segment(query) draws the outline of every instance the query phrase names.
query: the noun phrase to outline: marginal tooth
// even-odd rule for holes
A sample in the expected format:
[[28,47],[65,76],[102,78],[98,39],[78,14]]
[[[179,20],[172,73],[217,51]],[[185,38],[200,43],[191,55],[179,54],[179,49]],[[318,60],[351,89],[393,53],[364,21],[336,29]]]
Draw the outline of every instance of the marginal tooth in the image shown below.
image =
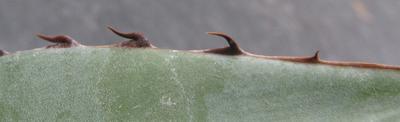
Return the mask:
[[57,43],[71,43],[71,39],[70,41],[67,37],[66,39],[65,36],[61,36],[51,37],[45,36],[38,34],[36,35],[41,38],[50,42]]
[[319,49],[315,54],[314,56],[310,57],[295,57],[291,59],[296,62],[313,63],[317,63],[321,61],[320,60],[318,57],[319,53]]
[[319,49],[312,58],[312,60],[317,61],[319,61],[320,60],[318,56],[319,56],[319,51],[320,53]]
[[80,46],[82,44],[80,44],[72,38],[68,36],[64,35],[62,35],[54,37],[42,36],[44,35],[37,34],[37,36],[41,38],[50,42],[57,43],[57,44],[47,46],[46,48],[67,48],[76,46]]
[[0,50],[0,57],[4,55],[8,55],[9,53],[9,52],[2,50]]
[[125,33],[121,32],[118,31],[110,27],[106,27],[115,33],[116,34],[120,36],[128,39],[137,40],[147,40],[145,36],[142,34],[138,32]]
[[203,51],[203,52],[207,53],[211,53],[227,55],[239,55],[244,53],[245,52],[241,50],[237,44],[232,38],[227,35],[222,33],[212,32],[207,32],[207,34],[215,35],[220,36],[226,39],[229,44],[229,47],[220,48],[207,50]]
[[215,35],[220,36],[226,39],[230,46],[232,48],[236,50],[240,50],[239,46],[237,44],[232,38],[227,35],[222,33],[212,32],[207,32],[207,34]]
[[114,29],[110,27],[106,27],[115,33],[116,34],[120,36],[131,40],[117,44],[116,44],[112,46],[119,47],[126,47],[143,48],[149,47],[152,48],[156,48],[155,46],[151,45],[151,44],[145,36],[139,32],[124,33],[122,32],[117,31]]

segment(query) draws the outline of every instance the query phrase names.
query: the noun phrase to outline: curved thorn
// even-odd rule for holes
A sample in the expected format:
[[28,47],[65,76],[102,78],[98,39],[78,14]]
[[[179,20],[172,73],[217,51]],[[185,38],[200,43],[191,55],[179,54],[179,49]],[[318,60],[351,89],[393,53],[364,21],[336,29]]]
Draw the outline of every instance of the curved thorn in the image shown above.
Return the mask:
[[116,44],[113,46],[122,47],[128,47],[143,48],[147,47],[152,48],[156,48],[155,46],[151,45],[151,44],[144,35],[139,32],[124,33],[122,32],[117,31],[114,29],[110,27],[106,27],[115,33],[116,34],[120,36],[129,39],[133,39],[126,42],[118,43],[120,44]]
[[136,32],[126,33],[120,32],[112,28],[107,26],[107,28],[114,32],[116,34],[122,37],[129,39],[137,40],[142,39],[146,39],[143,34],[139,33],[140,32]]
[[54,37],[42,36],[44,35],[37,34],[37,36],[41,38],[50,42],[57,43],[57,44],[47,46],[46,48],[67,48],[75,46],[79,46],[82,45],[77,42],[72,38],[68,36],[64,35],[62,35]]
[[64,43],[71,44],[74,40],[71,38],[67,36],[63,35],[58,36],[54,37],[42,36],[44,35],[37,34],[37,36],[41,38],[50,42],[57,43]]
[[319,57],[318,56],[320,51],[318,50],[312,58],[313,60],[318,61],[319,59]]
[[42,39],[49,41],[50,42],[57,43],[59,43],[54,40],[54,37],[50,37],[41,35],[39,34],[37,34],[35,35]]
[[227,35],[222,33],[212,32],[207,32],[207,34],[215,35],[220,36],[226,39],[230,46],[230,48],[231,48],[235,50],[240,50],[239,46],[237,44],[232,38]]

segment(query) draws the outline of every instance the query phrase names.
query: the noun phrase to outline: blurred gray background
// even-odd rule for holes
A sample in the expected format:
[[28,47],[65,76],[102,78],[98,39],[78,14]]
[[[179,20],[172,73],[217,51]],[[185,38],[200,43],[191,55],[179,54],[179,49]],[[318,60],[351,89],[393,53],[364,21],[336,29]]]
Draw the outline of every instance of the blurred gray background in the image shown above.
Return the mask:
[[400,47],[400,0],[386,0],[382,1],[372,0],[254,0],[250,1],[238,0],[227,0],[223,1],[209,0],[166,0],[162,1],[140,0],[98,0],[94,1],[70,0],[66,1],[42,0],[0,0],[0,49],[12,52],[23,50],[28,50],[49,45],[50,43],[40,39],[34,35],[39,34],[48,36],[67,35],[73,38],[82,44],[94,46],[99,45],[108,45],[122,42],[127,40],[114,34],[106,28],[107,25],[120,31],[127,32],[137,31],[142,33],[150,40],[152,44],[160,48],[183,50],[206,49],[224,47],[228,45],[223,38],[206,34],[206,32],[219,32],[227,34],[237,41],[240,47],[246,51],[251,53],[272,56],[312,56],[317,50],[321,51],[320,58],[324,60],[378,63],[393,65],[400,65]]

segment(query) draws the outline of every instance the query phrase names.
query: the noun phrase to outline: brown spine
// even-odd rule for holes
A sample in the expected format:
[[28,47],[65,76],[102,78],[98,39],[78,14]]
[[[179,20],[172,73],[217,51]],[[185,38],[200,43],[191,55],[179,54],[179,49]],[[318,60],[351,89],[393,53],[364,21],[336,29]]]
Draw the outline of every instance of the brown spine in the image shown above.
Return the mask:
[[68,36],[64,35],[62,35],[54,37],[50,37],[37,34],[37,36],[41,38],[50,42],[57,43],[57,44],[46,46],[48,47],[44,47],[47,49],[48,48],[68,48],[82,45],[80,44],[72,38]]
[[229,47],[220,48],[205,50],[201,51],[205,53],[210,53],[226,55],[240,55],[246,53],[241,49],[240,49],[236,42],[230,37],[228,35],[220,33],[214,32],[207,32],[207,34],[215,35],[225,38],[229,45]]
[[155,46],[151,45],[151,44],[147,38],[142,34],[138,32],[125,33],[121,32],[118,31],[110,27],[106,27],[116,34],[120,36],[131,40],[117,44],[111,45],[113,47],[124,47],[141,48],[156,48]]

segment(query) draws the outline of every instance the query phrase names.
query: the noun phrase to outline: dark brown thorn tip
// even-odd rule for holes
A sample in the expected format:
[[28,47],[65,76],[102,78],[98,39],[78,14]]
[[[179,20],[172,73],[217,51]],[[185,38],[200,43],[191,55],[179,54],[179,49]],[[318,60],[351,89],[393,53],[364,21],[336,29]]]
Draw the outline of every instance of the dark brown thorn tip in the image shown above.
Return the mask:
[[45,48],[66,48],[76,46],[78,46],[82,45],[77,42],[72,38],[68,36],[64,35],[62,35],[54,37],[42,36],[44,35],[37,34],[37,36],[41,38],[50,42],[56,43],[58,43],[54,45],[50,45]]
[[2,50],[0,50],[0,57],[4,55],[10,54],[9,53],[9,52]]
[[208,53],[212,53],[228,55],[236,55],[243,54],[243,52],[239,47],[235,41],[230,37],[227,35],[222,33],[212,32],[207,32],[207,34],[215,35],[225,38],[229,44],[229,47],[213,49],[207,50],[203,52]]
[[114,29],[110,27],[106,27],[115,33],[116,34],[122,37],[129,39],[131,39],[130,41],[121,43],[119,44],[114,45],[114,46],[121,47],[132,47],[141,48],[146,47],[157,48],[152,45],[151,44],[144,35],[139,32],[124,33],[122,32],[117,31]]

